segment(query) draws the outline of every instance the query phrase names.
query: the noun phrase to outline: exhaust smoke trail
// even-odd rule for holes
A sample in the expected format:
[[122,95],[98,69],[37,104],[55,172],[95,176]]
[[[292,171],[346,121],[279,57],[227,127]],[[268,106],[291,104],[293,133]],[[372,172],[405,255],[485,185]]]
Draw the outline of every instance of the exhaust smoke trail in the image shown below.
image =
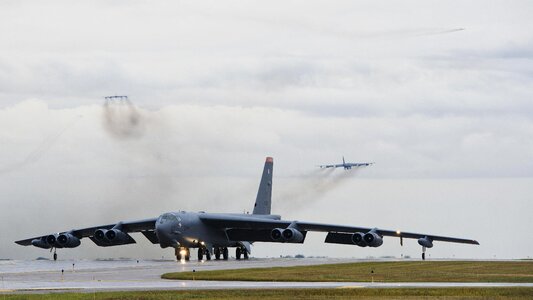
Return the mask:
[[145,122],[145,118],[137,108],[126,98],[114,99],[116,98],[107,97],[103,106],[104,112],[104,128],[109,132],[111,136],[122,139],[137,138],[142,136],[144,132]]
[[279,201],[276,201],[282,210],[290,210],[305,207],[315,202],[320,199],[329,192],[333,190],[357,174],[356,170],[351,170],[347,171],[341,170],[337,170],[333,168],[329,168],[327,169],[323,169],[315,170],[305,174],[292,178],[281,187],[278,197]]

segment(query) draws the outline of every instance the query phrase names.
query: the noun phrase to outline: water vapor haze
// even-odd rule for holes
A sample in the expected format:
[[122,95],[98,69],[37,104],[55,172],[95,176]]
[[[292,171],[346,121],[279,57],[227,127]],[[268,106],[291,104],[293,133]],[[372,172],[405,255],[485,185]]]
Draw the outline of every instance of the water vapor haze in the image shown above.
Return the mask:
[[121,139],[128,139],[141,137],[144,134],[146,118],[141,114],[140,110],[133,105],[130,100],[126,99],[106,99],[103,106],[104,114],[104,126],[111,136]]
[[21,161],[10,164],[4,166],[0,166],[0,174],[12,172],[24,167],[29,164],[35,163],[41,159],[59,139],[65,132],[73,127],[83,116],[79,115],[77,118],[67,124],[60,130],[48,136],[33,150]]

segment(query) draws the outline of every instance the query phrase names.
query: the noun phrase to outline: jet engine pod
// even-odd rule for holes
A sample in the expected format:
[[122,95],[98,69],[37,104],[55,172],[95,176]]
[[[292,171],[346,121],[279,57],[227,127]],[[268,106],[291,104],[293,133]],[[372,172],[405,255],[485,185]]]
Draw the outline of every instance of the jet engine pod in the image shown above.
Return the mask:
[[46,239],[46,243],[51,247],[49,248],[63,248],[63,246],[57,242],[58,234],[52,234],[47,236],[46,235],[45,241]]
[[32,240],[31,244],[36,247],[42,248],[45,249],[50,249],[52,246],[46,241],[47,237],[43,237],[36,239]]
[[360,232],[357,232],[352,235],[351,239],[353,243],[354,244],[361,247],[366,247],[368,246],[364,239],[364,234]]
[[304,237],[304,235],[299,231],[293,228],[287,228],[282,231],[282,233],[283,239],[288,242],[299,243],[303,241]]
[[382,245],[383,244],[383,240],[382,237],[375,232],[372,231],[367,233],[363,236],[364,241],[368,246],[373,247],[378,247]]
[[418,239],[418,243],[422,246],[428,248],[432,248],[433,246],[432,240],[426,236],[426,237]]
[[271,231],[271,239],[274,241],[282,241],[283,239],[282,233],[283,229],[277,228],[276,228]]
[[95,231],[94,236],[96,240],[101,241],[107,241],[106,234],[107,230],[105,229],[99,229]]
[[63,233],[58,236],[56,242],[63,247],[68,248],[74,248],[80,245],[81,243],[80,239],[69,233]]
[[127,234],[117,229],[110,229],[112,230],[108,230],[105,232],[105,236],[109,242],[110,241],[112,243],[122,243],[127,241],[128,239]]

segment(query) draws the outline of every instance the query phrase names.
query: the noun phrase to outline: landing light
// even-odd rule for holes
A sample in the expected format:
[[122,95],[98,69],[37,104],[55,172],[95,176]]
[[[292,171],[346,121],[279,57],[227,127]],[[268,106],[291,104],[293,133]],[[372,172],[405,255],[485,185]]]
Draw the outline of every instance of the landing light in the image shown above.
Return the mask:
[[397,230],[396,233],[398,235],[402,234],[401,233],[401,231]]
[[200,244],[203,246],[205,245],[205,242],[202,241]]

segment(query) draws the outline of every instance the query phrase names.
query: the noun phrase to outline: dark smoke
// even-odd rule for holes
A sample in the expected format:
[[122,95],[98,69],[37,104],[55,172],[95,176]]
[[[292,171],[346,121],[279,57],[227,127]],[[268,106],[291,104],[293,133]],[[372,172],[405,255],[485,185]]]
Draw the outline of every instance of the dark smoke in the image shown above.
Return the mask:
[[292,178],[281,186],[278,184],[280,192],[277,197],[276,205],[284,211],[285,210],[296,209],[305,207],[317,201],[323,197],[329,192],[338,187],[350,178],[355,177],[357,173],[357,169],[347,170],[330,168],[328,169],[320,169]]
[[114,137],[122,139],[137,138],[143,135],[145,127],[145,119],[137,108],[127,99],[106,99],[103,107],[104,109],[104,128]]

